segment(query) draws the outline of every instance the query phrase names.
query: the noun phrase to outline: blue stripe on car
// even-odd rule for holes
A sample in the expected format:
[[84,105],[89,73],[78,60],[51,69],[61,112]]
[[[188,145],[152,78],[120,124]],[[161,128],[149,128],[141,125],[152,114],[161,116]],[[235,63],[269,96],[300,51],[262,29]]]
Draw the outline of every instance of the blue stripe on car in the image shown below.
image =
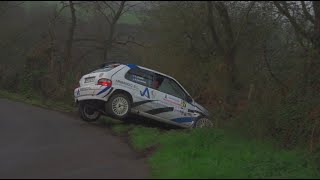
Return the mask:
[[128,64],[126,65],[130,68],[136,68],[138,66],[134,64]]
[[107,86],[107,87],[100,91],[97,95],[99,95],[105,92],[109,89],[111,88],[111,86]]
[[179,118],[173,119],[173,121],[178,123],[191,122],[195,119],[191,117],[181,117],[183,118]]

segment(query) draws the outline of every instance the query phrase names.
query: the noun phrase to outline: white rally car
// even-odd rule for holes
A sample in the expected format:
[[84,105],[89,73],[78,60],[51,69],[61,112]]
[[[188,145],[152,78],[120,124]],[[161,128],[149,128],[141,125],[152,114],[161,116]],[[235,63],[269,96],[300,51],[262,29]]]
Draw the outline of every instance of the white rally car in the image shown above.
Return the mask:
[[143,67],[132,64],[125,64],[112,62],[101,65],[100,68],[82,77],[79,82],[80,86],[74,90],[74,95],[75,101],[79,107],[79,112],[82,119],[89,122],[97,120],[101,114],[113,117],[117,119],[124,120],[130,113],[145,117],[154,120],[174,125],[185,128],[206,127],[212,127],[213,123],[209,119],[209,112],[203,107],[194,101],[186,90],[174,78],[159,72]]

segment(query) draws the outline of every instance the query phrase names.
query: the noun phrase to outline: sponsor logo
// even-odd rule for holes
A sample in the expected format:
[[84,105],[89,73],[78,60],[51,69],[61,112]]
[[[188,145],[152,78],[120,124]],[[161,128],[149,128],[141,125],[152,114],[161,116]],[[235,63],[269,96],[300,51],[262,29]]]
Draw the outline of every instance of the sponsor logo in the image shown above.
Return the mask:
[[145,79],[145,78],[139,76],[133,75],[133,79],[132,80],[138,83],[147,84],[146,80]]
[[191,113],[185,111],[185,110],[177,108],[175,108],[174,111],[179,112],[181,115],[186,116],[191,116]]
[[104,73],[100,73],[99,77],[102,77]]
[[148,97],[146,98],[150,99],[149,88],[148,90],[147,86],[143,92],[140,91],[140,95],[143,96]]

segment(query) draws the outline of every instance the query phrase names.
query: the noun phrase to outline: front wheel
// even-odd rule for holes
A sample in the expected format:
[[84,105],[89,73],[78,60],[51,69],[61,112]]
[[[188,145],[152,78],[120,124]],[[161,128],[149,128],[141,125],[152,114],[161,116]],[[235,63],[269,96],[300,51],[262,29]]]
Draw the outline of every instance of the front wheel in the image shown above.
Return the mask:
[[193,128],[212,128],[214,127],[213,122],[208,119],[209,118],[202,117],[198,119],[197,119],[194,124]]
[[112,96],[106,104],[106,112],[114,118],[118,119],[123,120],[127,117],[130,111],[131,107],[131,102],[127,95],[123,94],[116,94]]
[[84,121],[91,122],[95,121],[99,118],[101,114],[100,112],[95,110],[91,107],[84,103],[80,103],[79,106],[79,112],[80,116]]

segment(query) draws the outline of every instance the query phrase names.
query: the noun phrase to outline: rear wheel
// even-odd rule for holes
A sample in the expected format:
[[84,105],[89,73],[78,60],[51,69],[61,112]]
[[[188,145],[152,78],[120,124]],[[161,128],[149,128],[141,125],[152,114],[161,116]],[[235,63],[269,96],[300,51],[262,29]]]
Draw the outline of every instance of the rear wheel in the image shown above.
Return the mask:
[[97,111],[88,105],[82,102],[80,102],[79,107],[79,112],[80,116],[84,121],[91,122],[95,121],[100,118],[101,113],[98,111]]
[[114,118],[118,119],[123,120],[127,117],[131,109],[131,102],[128,96],[124,94],[120,93],[112,96],[106,104],[106,112],[111,116]]
[[197,119],[194,124],[193,128],[212,128],[214,127],[213,122],[208,119],[209,118],[202,117],[198,119]]

